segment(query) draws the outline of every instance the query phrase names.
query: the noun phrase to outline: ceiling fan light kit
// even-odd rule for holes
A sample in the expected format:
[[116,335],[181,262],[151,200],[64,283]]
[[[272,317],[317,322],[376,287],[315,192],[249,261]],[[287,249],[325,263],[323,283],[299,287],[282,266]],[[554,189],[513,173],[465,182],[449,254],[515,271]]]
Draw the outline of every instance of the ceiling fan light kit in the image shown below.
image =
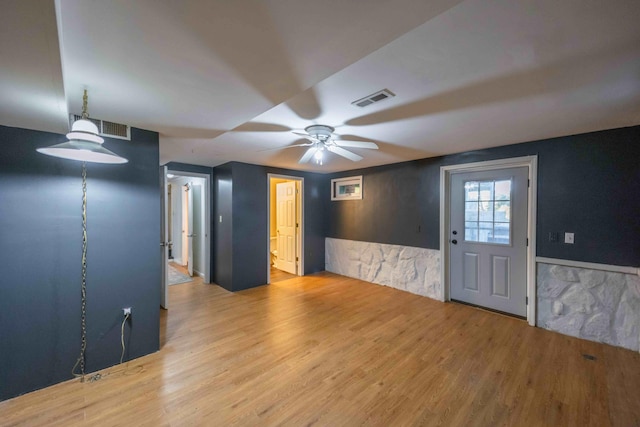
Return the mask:
[[345,140],[333,133],[334,128],[326,125],[312,125],[305,128],[305,132],[292,131],[295,134],[301,136],[310,142],[298,144],[289,147],[310,147],[300,159],[298,163],[303,164],[308,162],[313,158],[319,166],[323,164],[325,150],[353,161],[361,161],[363,157],[342,147],[373,149],[378,149],[377,144],[369,141],[361,141]]

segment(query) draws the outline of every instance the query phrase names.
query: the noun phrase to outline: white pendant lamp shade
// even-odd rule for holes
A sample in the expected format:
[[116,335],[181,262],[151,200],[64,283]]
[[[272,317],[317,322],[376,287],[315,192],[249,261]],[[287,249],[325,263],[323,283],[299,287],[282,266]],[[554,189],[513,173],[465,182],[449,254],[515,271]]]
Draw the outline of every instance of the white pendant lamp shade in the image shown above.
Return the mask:
[[85,119],[81,119],[74,122],[72,126],[72,130],[66,136],[71,140],[78,140],[78,139],[102,144],[105,140],[99,136],[97,126],[92,122]]
[[102,146],[104,139],[99,135],[97,126],[92,122],[85,118],[89,116],[86,112],[86,102],[87,96],[85,90],[83,110],[83,118],[78,120],[73,123],[71,131],[66,135],[69,141],[49,147],[38,148],[37,151],[44,154],[56,157],[87,162],[114,164],[119,164],[128,163],[127,159],[120,156],[107,149]]

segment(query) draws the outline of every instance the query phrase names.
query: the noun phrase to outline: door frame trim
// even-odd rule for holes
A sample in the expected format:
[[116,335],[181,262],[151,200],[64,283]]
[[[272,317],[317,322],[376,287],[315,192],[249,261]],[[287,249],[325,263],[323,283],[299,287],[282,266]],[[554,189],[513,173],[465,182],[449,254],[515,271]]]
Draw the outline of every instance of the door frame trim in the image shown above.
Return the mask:
[[297,272],[297,276],[304,276],[304,221],[305,217],[304,212],[304,177],[295,176],[271,173],[267,173],[267,231],[266,235],[267,259],[267,284],[271,284],[270,267],[270,236],[271,206],[270,204],[272,195],[271,192],[271,178],[284,179],[290,181],[295,181],[299,183],[300,189],[296,199],[299,203],[296,209],[296,215],[300,214],[300,221],[296,238],[297,240],[296,256],[298,257]]
[[168,169],[166,165],[160,165],[160,171],[161,177],[160,181],[161,203],[161,277],[160,288],[160,307],[163,309],[168,309],[168,304],[169,300],[168,295],[168,246],[167,244],[170,239],[168,237],[168,223],[169,219],[168,210],[168,186],[167,177]]
[[204,266],[203,279],[205,283],[211,283],[211,231],[212,227],[211,218],[211,191],[212,179],[210,174],[193,172],[189,172],[177,169],[172,169],[168,168],[167,172],[179,176],[183,177],[204,178],[204,187],[203,192],[205,196],[205,200],[203,202],[205,205],[205,218],[203,218],[203,226],[205,234],[204,245],[204,255],[205,261]]
[[450,301],[450,280],[449,275],[450,253],[450,243],[447,237],[450,226],[450,199],[449,194],[451,177],[451,173],[472,172],[503,169],[515,167],[527,167],[529,183],[528,200],[528,219],[527,230],[529,242],[527,249],[527,287],[526,294],[528,299],[527,312],[527,321],[531,326],[535,326],[536,318],[536,226],[537,201],[537,155],[521,157],[444,166],[440,167],[440,246],[441,266],[440,277],[443,290],[443,301]]

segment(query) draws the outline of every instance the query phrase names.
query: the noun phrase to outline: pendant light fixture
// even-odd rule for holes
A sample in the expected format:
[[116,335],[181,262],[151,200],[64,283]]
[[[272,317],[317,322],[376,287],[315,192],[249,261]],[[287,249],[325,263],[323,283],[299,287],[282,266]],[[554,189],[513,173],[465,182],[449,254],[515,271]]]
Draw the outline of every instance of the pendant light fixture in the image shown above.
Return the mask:
[[[97,126],[88,119],[89,115],[87,109],[88,96],[85,88],[83,98],[82,118],[73,123],[71,131],[66,135],[69,141],[49,147],[36,149],[39,153],[61,158],[82,161],[82,248],[81,271],[81,346],[79,356],[71,371],[72,375],[80,378],[84,383],[87,340],[86,315],[87,299],[87,220],[87,179],[86,162],[118,164],[128,163],[128,160],[106,149],[102,145],[104,139],[99,135]],[[79,373],[75,372],[79,367]]]
[[37,149],[38,152],[56,157],[89,162],[116,164],[128,163],[127,159],[120,156],[107,149],[102,146],[104,140],[99,134],[97,126],[92,122],[88,120],[89,116],[87,109],[88,96],[85,88],[83,98],[82,118],[73,123],[71,131],[66,135],[69,141],[49,147],[41,148]]

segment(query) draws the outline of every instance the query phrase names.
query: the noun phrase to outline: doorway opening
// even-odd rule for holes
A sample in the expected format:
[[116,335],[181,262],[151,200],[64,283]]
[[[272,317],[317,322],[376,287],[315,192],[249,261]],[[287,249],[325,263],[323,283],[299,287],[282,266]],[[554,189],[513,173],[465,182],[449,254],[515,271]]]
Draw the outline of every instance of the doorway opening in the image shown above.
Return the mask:
[[273,174],[268,174],[268,229],[267,284],[296,276],[304,276],[304,252],[303,248],[304,238],[304,211],[303,206],[304,178]]
[[163,170],[163,176],[161,180],[164,184],[162,192],[163,236],[162,242],[163,250],[163,267],[161,285],[161,306],[167,310],[169,304],[168,297],[168,289],[170,285],[186,283],[200,277],[207,284],[210,280],[210,175],[170,170],[165,166]]
[[516,158],[441,167],[440,204],[440,224],[441,276],[445,300],[455,300],[526,318],[530,325],[535,326],[536,300],[535,272],[536,232],[537,156]]

